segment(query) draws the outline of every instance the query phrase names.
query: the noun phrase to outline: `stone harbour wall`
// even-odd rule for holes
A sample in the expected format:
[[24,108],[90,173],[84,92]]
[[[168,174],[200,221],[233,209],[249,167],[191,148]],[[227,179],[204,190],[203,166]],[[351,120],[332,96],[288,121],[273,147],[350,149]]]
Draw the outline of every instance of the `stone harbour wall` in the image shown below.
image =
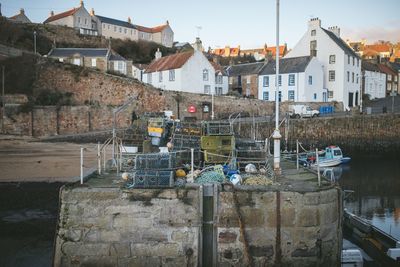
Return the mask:
[[54,266],[196,266],[198,261],[199,245],[199,238],[201,226],[201,197],[199,188],[169,189],[160,190],[156,189],[124,191],[117,188],[77,188],[71,189],[65,186],[61,191],[61,202],[59,223],[55,251]]
[[[206,234],[203,228],[203,190],[200,186],[166,189],[141,189],[125,190],[114,188],[66,187],[61,190],[61,200],[59,224],[56,243],[54,266],[202,266],[202,259],[214,256],[205,254],[202,244]],[[214,225],[215,258],[217,266],[248,266],[246,254],[250,255],[254,266],[272,266],[280,264],[284,266],[337,266],[340,261],[341,231],[341,197],[339,189],[330,186],[315,192],[276,191],[267,188],[255,189],[239,187],[235,192],[220,187],[215,198]],[[234,204],[233,194],[237,195],[238,207]],[[238,209],[243,220],[240,227]],[[246,250],[244,239],[249,246]]]
[[[218,266],[245,266],[249,263],[246,258],[244,238],[246,238],[248,245],[248,252],[252,259],[254,266],[273,266],[279,262],[284,266],[335,266],[339,263],[341,242],[340,193],[336,187],[331,189],[318,192],[310,192],[304,193],[285,191],[277,192],[262,190],[258,191],[246,190],[236,192],[242,218],[244,229],[242,236],[237,212],[234,203],[232,192],[220,192],[218,210]],[[277,233],[278,226],[281,233],[279,239]],[[277,209],[277,201],[280,201],[280,209]],[[279,220],[277,216],[279,212]]]

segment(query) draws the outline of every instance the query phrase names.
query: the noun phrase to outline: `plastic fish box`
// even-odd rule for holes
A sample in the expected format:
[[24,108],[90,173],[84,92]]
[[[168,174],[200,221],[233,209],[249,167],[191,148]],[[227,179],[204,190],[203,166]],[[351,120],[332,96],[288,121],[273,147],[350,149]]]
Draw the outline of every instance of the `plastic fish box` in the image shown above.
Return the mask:
[[164,171],[142,170],[138,170],[135,172],[134,179],[134,187],[139,188],[151,188],[155,187],[159,188],[164,187],[173,187],[174,183],[174,171]]

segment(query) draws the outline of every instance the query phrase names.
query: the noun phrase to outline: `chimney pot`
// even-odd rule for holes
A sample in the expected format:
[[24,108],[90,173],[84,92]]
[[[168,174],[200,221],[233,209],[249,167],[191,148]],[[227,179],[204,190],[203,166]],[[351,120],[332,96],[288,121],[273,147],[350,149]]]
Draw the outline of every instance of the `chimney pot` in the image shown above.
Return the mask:
[[81,7],[85,5],[84,4],[83,0],[80,0],[80,5]]
[[129,21],[127,22],[131,24],[131,18],[129,16],[127,21]]
[[94,8],[91,8],[90,14],[91,16],[95,16],[95,13]]
[[20,10],[20,14],[25,14],[24,9],[22,7]]
[[157,60],[161,58],[162,57],[162,53],[158,47],[157,50],[155,54],[155,59]]
[[49,16],[51,17],[54,16],[54,11],[51,11]]

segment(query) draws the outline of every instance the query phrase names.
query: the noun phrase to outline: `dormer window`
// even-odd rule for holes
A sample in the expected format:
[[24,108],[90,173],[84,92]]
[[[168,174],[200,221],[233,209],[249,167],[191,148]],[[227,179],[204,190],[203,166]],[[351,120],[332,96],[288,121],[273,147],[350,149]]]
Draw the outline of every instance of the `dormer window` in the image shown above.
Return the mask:
[[311,36],[316,36],[316,30],[311,30]]

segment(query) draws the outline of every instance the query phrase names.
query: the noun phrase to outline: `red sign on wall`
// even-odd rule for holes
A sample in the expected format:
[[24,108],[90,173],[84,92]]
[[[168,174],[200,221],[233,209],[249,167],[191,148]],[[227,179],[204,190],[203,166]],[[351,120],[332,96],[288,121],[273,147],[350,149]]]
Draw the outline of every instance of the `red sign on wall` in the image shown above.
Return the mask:
[[190,105],[187,110],[188,110],[189,113],[195,113],[196,111],[196,106],[192,105]]

